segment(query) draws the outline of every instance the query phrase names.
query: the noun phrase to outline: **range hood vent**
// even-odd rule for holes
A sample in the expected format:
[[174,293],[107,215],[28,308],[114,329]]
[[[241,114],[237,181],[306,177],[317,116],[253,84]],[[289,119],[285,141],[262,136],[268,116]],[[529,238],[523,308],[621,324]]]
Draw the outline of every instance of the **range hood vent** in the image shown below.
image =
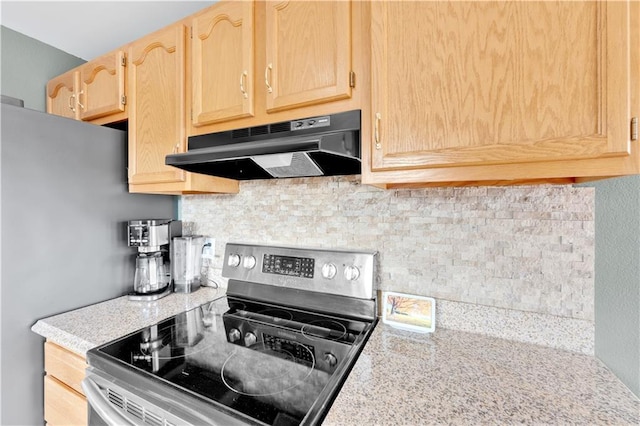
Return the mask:
[[361,114],[358,110],[331,115],[320,116],[196,136],[188,138],[188,149],[186,153],[168,155],[165,163],[191,172],[240,180],[361,174],[361,145],[360,136]]

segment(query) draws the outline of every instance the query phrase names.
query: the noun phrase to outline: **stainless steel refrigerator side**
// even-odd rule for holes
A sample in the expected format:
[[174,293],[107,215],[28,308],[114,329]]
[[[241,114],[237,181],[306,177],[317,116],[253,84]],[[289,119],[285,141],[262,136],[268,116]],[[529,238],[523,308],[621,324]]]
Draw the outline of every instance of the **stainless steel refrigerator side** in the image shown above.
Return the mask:
[[43,339],[29,330],[38,319],[123,295],[132,289],[135,253],[127,247],[126,220],[153,217],[172,217],[174,212],[174,196],[129,194],[127,188],[127,140],[125,132],[84,123],[9,105],[1,105],[1,254],[1,342],[1,424],[43,424]]

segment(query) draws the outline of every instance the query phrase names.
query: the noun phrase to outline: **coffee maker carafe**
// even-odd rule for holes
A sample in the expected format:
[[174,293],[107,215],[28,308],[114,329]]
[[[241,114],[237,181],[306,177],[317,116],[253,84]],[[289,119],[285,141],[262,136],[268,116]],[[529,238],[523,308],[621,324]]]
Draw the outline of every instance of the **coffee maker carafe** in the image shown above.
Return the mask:
[[156,300],[171,293],[171,269],[170,265],[171,251],[171,242],[173,238],[182,234],[182,222],[168,219],[145,219],[128,221],[128,246],[137,247],[138,253],[134,278],[134,290],[129,295],[129,300]]

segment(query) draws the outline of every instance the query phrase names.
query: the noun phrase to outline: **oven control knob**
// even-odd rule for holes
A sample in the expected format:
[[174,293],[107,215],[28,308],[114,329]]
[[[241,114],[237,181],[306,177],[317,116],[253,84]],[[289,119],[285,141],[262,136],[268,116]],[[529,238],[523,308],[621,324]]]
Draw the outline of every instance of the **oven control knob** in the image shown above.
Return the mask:
[[324,357],[324,361],[332,368],[336,366],[337,362],[337,358],[331,353],[325,353]]
[[257,339],[254,333],[249,332],[245,334],[244,339],[244,343],[246,347],[250,347],[254,345],[257,341]]
[[241,261],[240,255],[236,254],[230,254],[228,258],[228,265],[232,267],[237,267],[240,265],[240,261]]
[[239,330],[235,328],[233,328],[229,331],[228,336],[229,342],[233,343],[238,341],[241,337],[241,334]]
[[243,262],[243,264],[244,268],[249,269],[250,269],[254,268],[256,264],[256,260],[254,256],[249,255],[249,256],[244,257]]
[[344,272],[344,276],[346,280],[350,281],[354,281],[358,279],[360,275],[360,271],[357,267],[353,265],[350,265],[345,267]]
[[337,270],[336,266],[331,263],[327,263],[322,266],[321,274],[322,273],[323,278],[328,279],[332,279],[336,276]]

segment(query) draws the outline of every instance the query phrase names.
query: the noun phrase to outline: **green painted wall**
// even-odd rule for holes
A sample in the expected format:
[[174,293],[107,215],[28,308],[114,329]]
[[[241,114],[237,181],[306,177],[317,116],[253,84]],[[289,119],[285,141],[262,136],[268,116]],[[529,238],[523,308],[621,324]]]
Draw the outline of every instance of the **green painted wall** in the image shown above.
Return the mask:
[[46,84],[50,79],[86,62],[79,58],[3,26],[0,26],[1,60],[1,79],[0,84],[1,94],[24,100],[24,107],[41,111],[46,111]]
[[595,226],[595,354],[640,398],[640,175],[621,178],[604,180],[590,185],[596,187]]

